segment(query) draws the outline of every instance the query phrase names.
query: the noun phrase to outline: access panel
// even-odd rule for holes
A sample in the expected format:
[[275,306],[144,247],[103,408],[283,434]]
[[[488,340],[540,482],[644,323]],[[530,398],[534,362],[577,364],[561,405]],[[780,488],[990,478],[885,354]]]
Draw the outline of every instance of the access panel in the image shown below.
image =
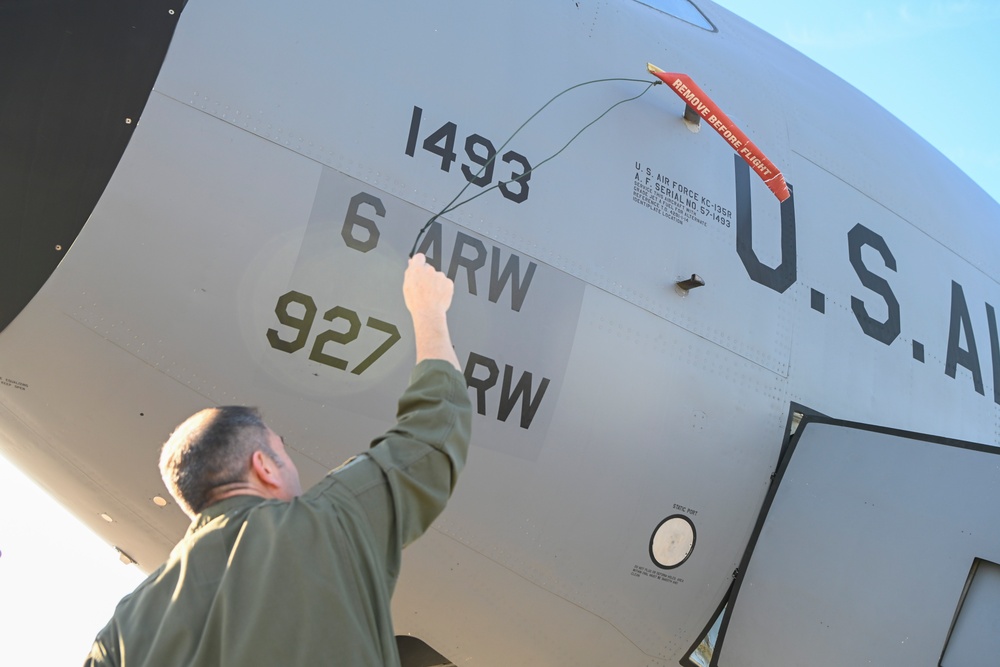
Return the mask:
[[[1000,562],[1000,531],[996,531],[996,518],[1000,513],[1000,458],[995,447],[817,418],[804,421],[777,477],[744,561],[712,665],[727,667],[760,667],[778,665],[842,666],[872,664],[903,667],[935,666],[960,643],[962,651],[988,651],[989,637],[965,636],[951,640],[952,633],[986,632],[978,610],[996,608],[1000,601],[977,599],[1000,594],[987,575],[970,577],[974,564]],[[996,653],[977,656],[977,664],[995,664]]]

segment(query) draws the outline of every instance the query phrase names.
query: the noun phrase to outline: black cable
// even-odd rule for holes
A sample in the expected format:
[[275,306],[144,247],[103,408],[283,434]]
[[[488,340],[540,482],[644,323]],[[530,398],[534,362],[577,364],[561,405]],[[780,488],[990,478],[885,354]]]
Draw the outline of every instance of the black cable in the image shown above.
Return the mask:
[[[587,129],[600,120],[619,105],[641,98],[650,88],[663,82],[657,80],[652,82],[641,79],[617,78],[609,78],[583,82],[567,88],[554,96],[522,123],[494,154],[466,184],[448,204],[428,220],[418,233],[409,256],[413,256],[422,236],[434,221],[444,214],[451,212],[463,205],[501,186],[514,182],[518,182],[546,163],[558,156]],[[458,203],[455,203],[472,183],[496,158],[523,128],[553,102],[563,95],[577,88],[595,83],[614,82],[616,81],[646,83],[647,87],[638,95],[618,101],[581,129],[561,148],[555,153],[517,177],[507,181],[501,181]]]

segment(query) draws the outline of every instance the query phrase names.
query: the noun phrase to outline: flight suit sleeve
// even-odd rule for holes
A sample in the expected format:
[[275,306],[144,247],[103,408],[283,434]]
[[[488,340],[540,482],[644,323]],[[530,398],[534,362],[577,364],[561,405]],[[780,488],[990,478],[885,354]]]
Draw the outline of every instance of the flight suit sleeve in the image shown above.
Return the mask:
[[445,507],[466,460],[469,444],[471,424],[471,406],[464,377],[449,363],[439,360],[425,360],[415,367],[408,387],[399,400],[396,425],[373,442],[369,451],[331,476],[348,488],[366,515],[379,551],[384,555],[387,568],[393,575],[398,568],[398,552],[422,534]]
[[111,635],[113,620],[102,630],[93,643],[90,652],[87,656],[84,663],[84,667],[119,667],[121,663],[117,652],[118,644]]

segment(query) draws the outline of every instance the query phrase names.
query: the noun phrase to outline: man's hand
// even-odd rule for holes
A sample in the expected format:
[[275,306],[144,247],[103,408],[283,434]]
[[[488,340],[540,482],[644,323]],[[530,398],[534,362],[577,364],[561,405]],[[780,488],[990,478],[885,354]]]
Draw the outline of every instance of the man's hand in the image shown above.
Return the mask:
[[456,369],[461,370],[456,354],[452,346],[448,329],[446,314],[452,300],[454,285],[449,278],[426,263],[424,254],[416,254],[411,259],[404,275],[403,290],[405,302],[413,321],[416,343],[417,363],[425,359],[440,359],[450,362]]
[[431,315],[444,314],[450,306],[454,289],[454,284],[449,278],[427,263],[424,255],[419,253],[410,258],[408,267],[404,275],[403,289],[406,306],[413,316],[426,314]]

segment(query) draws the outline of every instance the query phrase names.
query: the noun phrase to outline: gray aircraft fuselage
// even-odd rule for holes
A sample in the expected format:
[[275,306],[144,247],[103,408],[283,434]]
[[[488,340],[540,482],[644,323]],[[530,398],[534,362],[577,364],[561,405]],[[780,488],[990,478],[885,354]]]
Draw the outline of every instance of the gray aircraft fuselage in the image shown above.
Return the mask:
[[[126,43],[131,25],[148,35],[128,72],[79,67],[65,54],[50,67],[67,82],[94,75],[54,109],[41,102],[58,86],[25,89],[9,112],[26,137],[9,156],[40,166],[7,187],[20,198],[4,212],[5,275],[0,344],[0,447],[88,524],[147,571],[157,567],[188,524],[164,490],[155,466],[159,447],[176,423],[209,404],[256,404],[287,443],[307,485],[387,429],[413,363],[413,339],[400,288],[406,258],[424,225],[460,196],[482,195],[433,219],[416,247],[456,282],[451,329],[475,410],[473,453],[450,505],[429,533],[409,549],[393,605],[398,634],[415,636],[459,665],[695,665],[689,655],[732,596],[737,569],[762,577],[747,549],[798,549],[794,531],[777,543],[760,539],[778,465],[788,465],[790,427],[803,413],[995,446],[1000,425],[999,205],[913,132],[851,86],[712,2],[593,1],[256,3],[221,1],[149,5],[125,24],[97,21],[108,34],[78,30],[80,52],[105,63],[123,61],[108,45]],[[792,193],[780,203],[714,122],[685,120],[685,102],[665,84],[613,109],[555,154],[601,113],[649,86],[646,62],[689,75],[778,168]],[[948,638],[974,562],[1000,563],[1000,547],[983,542],[957,558],[936,601],[947,608],[912,633],[928,639],[927,665],[937,664]],[[774,577],[769,594],[840,620],[862,614],[844,581]],[[750,665],[763,648],[736,641],[716,653],[716,664]],[[732,636],[755,636],[738,611],[777,603],[748,595],[732,606]],[[914,665],[887,640],[881,664]],[[89,120],[83,128],[58,123],[70,108]],[[970,466],[949,447],[936,466]],[[552,97],[576,84],[607,79],[568,91],[507,139]],[[898,571],[918,588],[922,574],[902,561]],[[972,516],[988,511],[986,501],[963,505]]]

